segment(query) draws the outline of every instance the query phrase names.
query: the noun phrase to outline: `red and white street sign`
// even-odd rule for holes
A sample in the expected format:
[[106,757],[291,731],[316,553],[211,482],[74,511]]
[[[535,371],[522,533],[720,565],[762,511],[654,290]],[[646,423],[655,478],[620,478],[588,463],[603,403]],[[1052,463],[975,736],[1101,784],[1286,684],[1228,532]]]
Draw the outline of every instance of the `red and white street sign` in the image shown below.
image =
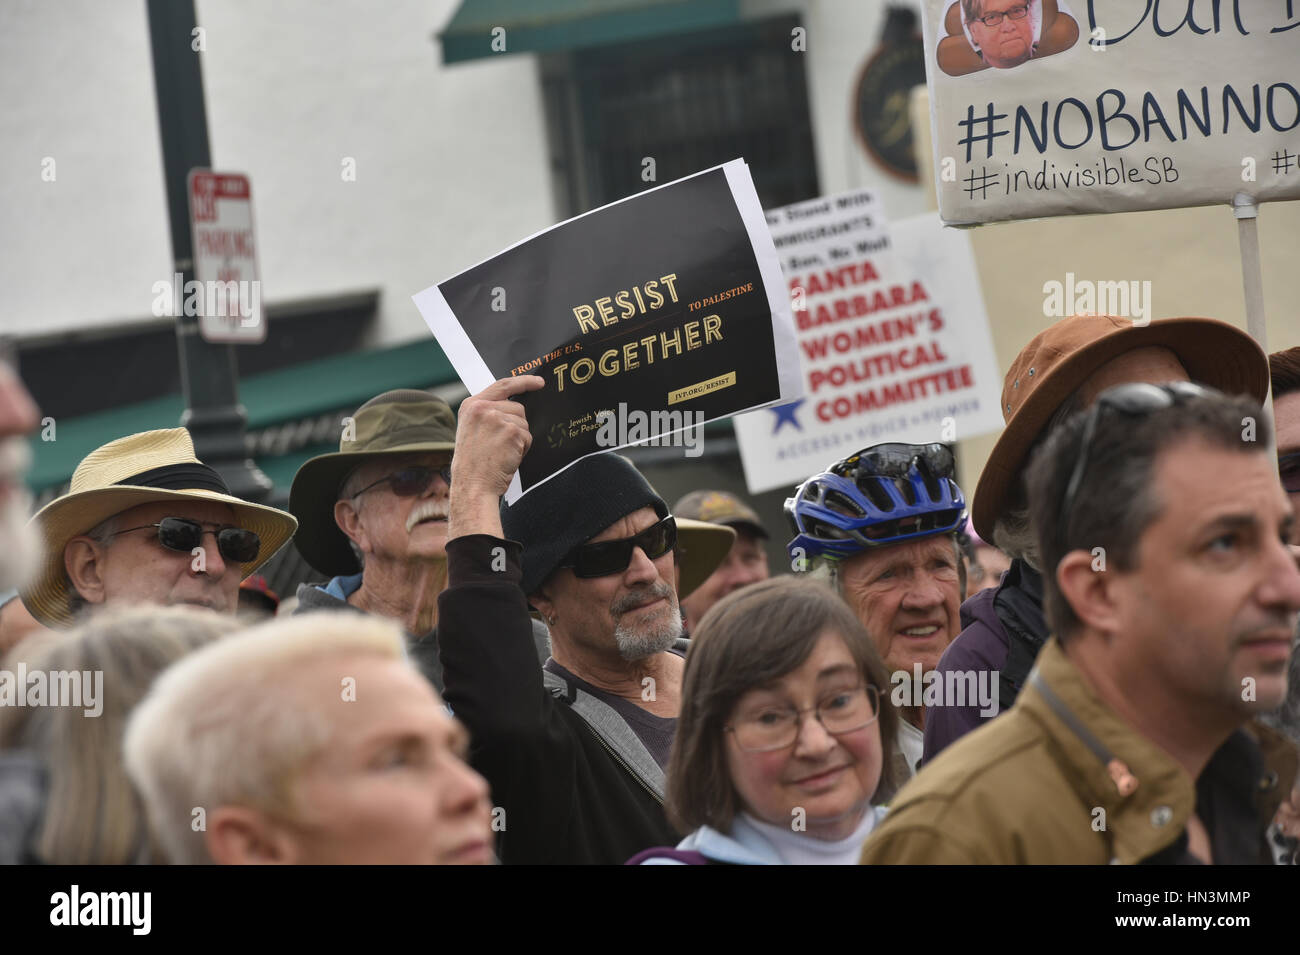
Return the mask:
[[200,335],[210,342],[254,344],[266,340],[266,328],[261,305],[261,286],[258,274],[252,214],[250,181],[246,175],[194,169],[188,175],[188,193],[193,245],[194,273],[198,289],[186,288],[186,294],[197,299],[185,312],[200,315]]

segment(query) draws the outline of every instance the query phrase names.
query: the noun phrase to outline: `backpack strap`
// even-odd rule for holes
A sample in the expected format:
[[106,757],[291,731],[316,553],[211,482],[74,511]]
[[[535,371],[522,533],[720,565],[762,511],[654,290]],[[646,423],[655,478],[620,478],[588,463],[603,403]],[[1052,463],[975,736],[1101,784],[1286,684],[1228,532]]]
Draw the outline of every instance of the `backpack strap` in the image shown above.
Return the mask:
[[593,733],[640,783],[662,804],[664,797],[664,772],[633,730],[619,713],[606,703],[565,680],[560,676],[548,670],[543,670],[544,687],[559,701],[566,704],[581,717]]

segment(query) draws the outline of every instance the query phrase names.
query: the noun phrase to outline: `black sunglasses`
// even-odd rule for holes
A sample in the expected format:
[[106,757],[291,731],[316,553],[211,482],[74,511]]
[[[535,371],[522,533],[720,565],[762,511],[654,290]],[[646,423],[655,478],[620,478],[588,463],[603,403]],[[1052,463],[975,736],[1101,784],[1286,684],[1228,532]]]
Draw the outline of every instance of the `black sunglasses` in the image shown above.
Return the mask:
[[1289,493],[1300,493],[1300,451],[1279,456],[1279,473],[1285,490]]
[[147,528],[157,528],[159,544],[171,550],[188,553],[201,545],[203,537],[209,533],[215,535],[221,556],[229,562],[248,563],[256,559],[260,549],[260,538],[254,531],[236,527],[226,527],[208,531],[198,522],[187,519],[168,517],[156,523],[143,525],[114,532],[111,536]]
[[901,443],[887,443],[864,449],[834,465],[831,470],[842,477],[857,481],[860,476],[875,477],[875,476],[906,479],[915,461],[923,461],[934,476],[953,478],[955,465],[953,454],[947,446],[939,443],[920,445]]
[[1110,387],[1098,397],[1089,414],[1082,436],[1080,453],[1068,483],[1058,516],[1058,541],[1064,546],[1067,526],[1076,496],[1087,466],[1089,454],[1101,413],[1108,408],[1130,416],[1143,415],[1170,407],[1177,403],[1191,399],[1219,395],[1217,391],[1189,382],[1173,382],[1166,384],[1132,383]]
[[670,515],[633,537],[623,539],[584,544],[574,548],[558,566],[572,568],[575,575],[580,578],[595,578],[625,571],[630,564],[634,550],[639,546],[651,560],[661,557],[675,546],[677,539],[677,527],[674,517]]
[[393,494],[400,497],[408,497],[422,495],[431,484],[435,475],[441,477],[449,487],[451,482],[451,468],[450,464],[437,468],[432,468],[421,466],[415,466],[404,468],[376,481],[355,493],[353,498],[383,483],[391,482]]

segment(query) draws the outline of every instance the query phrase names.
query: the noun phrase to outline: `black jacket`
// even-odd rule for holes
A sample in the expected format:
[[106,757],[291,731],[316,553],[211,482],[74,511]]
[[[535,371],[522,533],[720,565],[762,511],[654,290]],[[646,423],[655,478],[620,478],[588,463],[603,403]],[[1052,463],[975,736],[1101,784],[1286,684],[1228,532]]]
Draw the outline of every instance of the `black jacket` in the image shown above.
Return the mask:
[[[575,863],[620,864],[648,847],[676,844],[680,837],[665,820],[662,771],[617,712],[556,674],[542,674],[534,650],[527,602],[521,588],[520,544],[483,535],[453,539],[448,545],[449,585],[439,598],[439,639],[446,701],[471,733],[471,763],[490,783],[500,833],[499,854],[504,863]],[[506,548],[506,571],[493,571],[493,548]]]

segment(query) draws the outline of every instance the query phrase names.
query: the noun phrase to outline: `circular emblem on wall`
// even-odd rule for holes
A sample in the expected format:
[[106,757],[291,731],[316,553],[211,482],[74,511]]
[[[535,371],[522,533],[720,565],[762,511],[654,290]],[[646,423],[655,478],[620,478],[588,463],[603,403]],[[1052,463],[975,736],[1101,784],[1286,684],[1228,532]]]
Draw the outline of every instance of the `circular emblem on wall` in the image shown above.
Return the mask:
[[864,65],[857,84],[854,100],[854,122],[859,138],[870,157],[892,174],[914,184],[918,179],[909,107],[911,88],[925,83],[924,45],[914,28],[915,18],[905,27],[895,16],[896,8],[891,10],[883,41]]

